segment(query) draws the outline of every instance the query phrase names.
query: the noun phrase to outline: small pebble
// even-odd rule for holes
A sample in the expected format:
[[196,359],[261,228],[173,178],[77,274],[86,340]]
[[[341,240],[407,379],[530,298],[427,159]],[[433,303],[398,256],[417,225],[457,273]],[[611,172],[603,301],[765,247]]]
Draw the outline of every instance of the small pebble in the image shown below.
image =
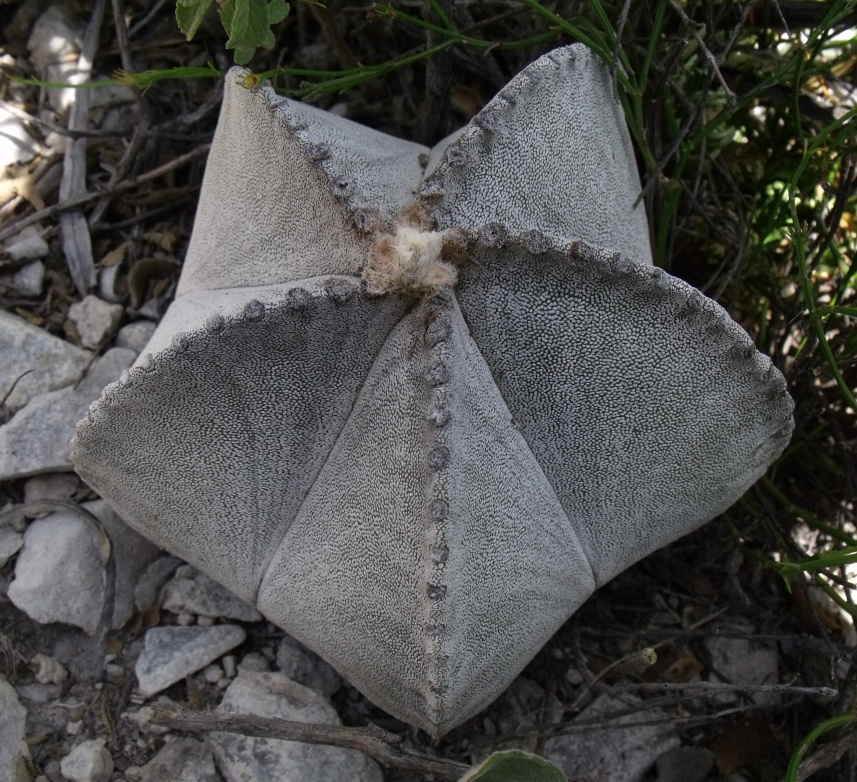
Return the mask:
[[31,664],[37,668],[36,673],[36,680],[42,684],[62,684],[68,677],[68,672],[65,668],[56,658],[42,654],[36,654],[31,660]]
[[61,762],[60,766],[62,775],[72,782],[108,782],[113,774],[114,764],[112,756],[106,748],[104,739],[97,739],[83,742],[74,748]]
[[62,684],[68,677],[68,671],[64,668],[62,663],[55,657],[50,657],[45,654],[36,654],[29,663],[37,667],[36,674],[36,681],[40,684]]
[[49,246],[41,235],[35,234],[18,241],[6,248],[6,254],[12,261],[31,260],[43,258],[49,254]]
[[120,347],[125,347],[141,352],[150,339],[155,330],[156,325],[154,322],[146,320],[139,320],[122,327],[119,331],[116,337],[115,344]]
[[208,683],[215,684],[220,681],[223,675],[221,667],[216,664],[210,664],[205,667],[202,672],[204,678]]
[[40,295],[44,286],[45,274],[45,265],[40,261],[35,261],[24,266],[13,274],[0,275],[0,285],[13,288],[23,295],[32,297]]
[[222,663],[225,676],[231,679],[235,677],[237,673],[237,661],[235,655],[230,654],[224,656],[221,661]]
[[250,652],[242,658],[241,662],[237,666],[238,671],[244,670],[249,671],[266,672],[270,670],[270,665],[267,659],[257,652]]
[[121,305],[109,303],[92,295],[87,295],[81,302],[77,302],[69,308],[68,317],[75,324],[82,346],[94,349],[99,348],[114,334],[124,314],[124,309]]

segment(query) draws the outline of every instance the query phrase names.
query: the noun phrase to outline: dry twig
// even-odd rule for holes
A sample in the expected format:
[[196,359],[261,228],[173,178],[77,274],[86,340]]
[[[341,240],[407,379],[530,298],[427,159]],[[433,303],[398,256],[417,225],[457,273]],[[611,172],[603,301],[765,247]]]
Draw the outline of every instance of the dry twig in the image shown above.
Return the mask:
[[[44,220],[49,220],[66,211],[75,209],[102,198],[108,190],[94,193],[90,193],[55,204],[46,207],[0,231],[0,241],[7,239],[29,226]],[[177,169],[199,156],[207,153],[211,145],[205,144],[158,167],[138,176],[132,180],[117,185],[108,192],[117,193],[129,190],[157,179],[170,171]]]
[[168,728],[195,732],[204,731],[222,731],[251,736],[303,742],[358,750],[368,755],[386,767],[401,769],[432,776],[438,780],[458,780],[471,768],[465,764],[410,752],[400,747],[402,738],[373,725],[363,728],[356,728],[306,723],[250,715],[197,712],[178,707],[154,704],[152,721]]
[[804,760],[801,764],[796,776],[796,782],[802,782],[819,771],[830,767],[834,764],[847,752],[853,750],[857,747],[857,730],[851,730],[836,739],[824,745],[817,751]]

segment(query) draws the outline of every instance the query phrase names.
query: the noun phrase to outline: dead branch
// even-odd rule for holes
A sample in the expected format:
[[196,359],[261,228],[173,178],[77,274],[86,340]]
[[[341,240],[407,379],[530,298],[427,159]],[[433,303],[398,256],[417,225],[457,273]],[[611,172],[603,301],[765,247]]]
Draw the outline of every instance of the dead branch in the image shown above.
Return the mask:
[[797,696],[835,697],[840,693],[834,688],[822,686],[816,687],[806,687],[783,684],[737,684],[725,682],[707,682],[702,681],[682,683],[658,682],[648,682],[630,683],[622,685],[614,685],[611,690],[646,692],[730,692],[753,693],[773,693]]
[[154,704],[152,721],[169,728],[194,732],[205,731],[222,731],[257,737],[296,741],[304,743],[334,746],[361,751],[386,767],[416,772],[442,780],[457,781],[471,768],[465,764],[410,752],[400,747],[402,738],[373,725],[363,728],[356,728],[290,721],[253,715],[198,712],[178,707]]

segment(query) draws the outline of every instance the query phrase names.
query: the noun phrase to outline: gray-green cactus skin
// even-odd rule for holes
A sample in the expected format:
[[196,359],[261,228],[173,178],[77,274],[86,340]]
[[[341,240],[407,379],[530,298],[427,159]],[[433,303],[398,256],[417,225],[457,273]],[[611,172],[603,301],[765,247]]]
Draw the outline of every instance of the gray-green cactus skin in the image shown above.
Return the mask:
[[[230,72],[190,247],[175,300],[137,364],[93,405],[72,446],[77,471],[136,529],[223,583],[326,659],[380,707],[438,736],[487,707],[596,588],[645,555],[702,525],[732,504],[785,448],[792,430],[792,404],[783,378],[718,304],[653,266],[631,142],[607,71],[586,47],[558,48],[523,71],[460,132],[431,151],[278,96],[267,86],[246,90],[241,71]],[[394,265],[425,239],[427,265],[412,284],[366,284],[373,262],[391,247]],[[397,230],[408,219],[416,225],[404,251]]]

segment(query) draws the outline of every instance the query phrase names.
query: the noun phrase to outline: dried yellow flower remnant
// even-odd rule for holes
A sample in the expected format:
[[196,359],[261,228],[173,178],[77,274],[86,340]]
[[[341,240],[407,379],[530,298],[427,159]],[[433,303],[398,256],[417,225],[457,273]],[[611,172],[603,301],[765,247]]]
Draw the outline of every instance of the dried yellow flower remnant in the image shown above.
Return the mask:
[[444,232],[426,231],[409,226],[398,226],[393,234],[380,230],[374,238],[369,250],[367,262],[362,277],[370,294],[380,295],[395,291],[422,293],[454,285],[457,279],[457,269],[450,263],[442,259]]

